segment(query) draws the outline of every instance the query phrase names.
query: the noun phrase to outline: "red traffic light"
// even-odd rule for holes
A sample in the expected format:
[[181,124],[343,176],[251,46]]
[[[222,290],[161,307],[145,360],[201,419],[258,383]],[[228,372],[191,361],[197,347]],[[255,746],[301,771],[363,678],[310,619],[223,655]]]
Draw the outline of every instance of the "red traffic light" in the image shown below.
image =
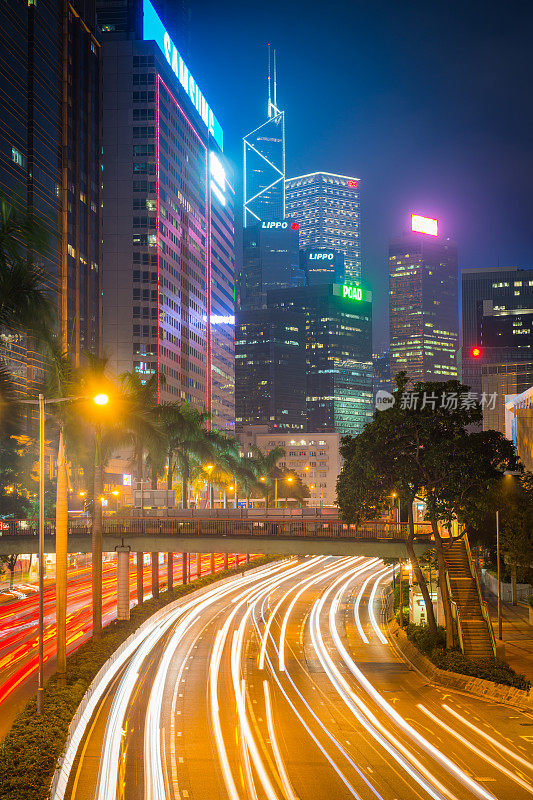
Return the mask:
[[474,358],[478,358],[482,355],[482,351],[481,348],[477,347],[473,347],[471,350],[471,356]]

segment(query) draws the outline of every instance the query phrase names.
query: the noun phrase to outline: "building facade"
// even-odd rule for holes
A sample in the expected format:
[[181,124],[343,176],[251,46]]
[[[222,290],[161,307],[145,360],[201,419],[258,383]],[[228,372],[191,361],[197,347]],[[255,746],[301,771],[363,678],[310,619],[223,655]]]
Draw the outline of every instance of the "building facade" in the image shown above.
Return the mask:
[[305,284],[305,275],[300,266],[299,247],[299,233],[298,224],[287,220],[277,220],[275,221],[265,221],[249,226],[243,230],[243,260],[236,283],[237,308],[260,308],[265,305],[267,291],[276,288],[288,288]]
[[[22,2],[18,0],[3,0],[0,32],[0,190],[9,196],[15,195],[20,206],[39,219],[48,235],[48,251],[34,256],[46,272],[50,290],[57,303],[58,331],[64,348],[69,348],[77,364],[86,350],[98,352],[100,336],[101,49],[96,25],[95,0]],[[24,392],[42,377],[38,356],[23,336],[1,336],[1,350],[15,376],[19,390]]]
[[304,288],[268,292],[267,305],[269,309],[296,312],[305,316],[306,344],[306,404],[307,430],[356,435],[372,417],[372,296],[370,292],[359,287],[343,284],[324,284]]
[[374,406],[375,404],[376,396],[378,391],[391,391],[391,373],[390,350],[386,350],[379,353],[374,353],[372,357],[373,363],[373,390]]
[[241,441],[245,454],[252,454],[255,446],[265,454],[277,446],[285,449],[285,456],[277,463],[281,467],[298,475],[309,490],[308,507],[336,506],[336,482],[342,466],[342,460],[340,454],[340,433],[309,432],[298,435],[268,432],[262,426],[248,428],[242,432]]
[[456,353],[458,346],[458,275],[457,245],[449,239],[422,232],[411,231],[396,239],[391,240],[389,246],[389,301],[391,380],[399,371],[405,371],[412,381],[442,381],[457,378]]
[[461,273],[462,334],[461,367],[461,380],[477,392],[482,392],[482,369],[484,364],[509,364],[533,359],[533,269],[521,269],[514,267],[499,267],[492,269],[465,269]]
[[292,310],[262,309],[242,309],[238,312],[235,344],[236,414],[236,428],[238,435],[245,426],[266,425],[270,431],[300,432],[306,429],[306,343],[305,318],[303,314]]
[[103,41],[104,99],[104,248],[103,253],[104,275],[103,338],[113,372],[136,371],[144,381],[156,373],[160,377],[158,391],[159,401],[183,400],[208,411],[209,425],[230,433],[234,428],[234,198],[229,167],[223,155],[222,127],[149,0],[120,3],[115,0],[99,0],[98,9]]
[[344,254],[345,264],[345,280],[359,282],[362,277],[362,269],[360,231],[360,180],[354,177],[344,176],[323,172],[309,174],[285,179],[285,200],[287,217],[299,223],[300,227],[300,248],[315,248],[330,249]]
[[243,195],[244,227],[266,221],[284,220],[286,215],[285,204],[285,114],[278,107],[274,59],[274,88],[271,92],[271,54],[269,45],[269,66],[267,120],[243,137]]
[[343,283],[345,277],[344,254],[338,251],[331,249],[309,247],[300,251],[300,263],[305,276],[307,285],[318,285],[326,283]]

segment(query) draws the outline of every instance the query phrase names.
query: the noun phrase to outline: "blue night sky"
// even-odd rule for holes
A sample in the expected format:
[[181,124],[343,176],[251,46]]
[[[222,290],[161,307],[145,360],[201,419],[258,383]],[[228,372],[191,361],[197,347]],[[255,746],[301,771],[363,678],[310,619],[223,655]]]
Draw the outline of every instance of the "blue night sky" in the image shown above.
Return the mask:
[[[375,294],[374,350],[388,340],[387,283],[387,239],[407,228],[411,211],[440,218],[440,232],[458,240],[460,266],[533,265],[533,168],[531,91],[533,72],[531,42],[533,7],[530,2],[421,2],[373,0],[338,3],[220,2],[192,2],[187,62],[224,128],[225,150],[235,167],[237,192],[239,197],[242,165],[241,136],[262,122],[266,113],[266,42],[270,41],[278,53],[278,105],[286,112],[287,176],[324,169],[361,178],[362,242],[365,283]],[[173,30],[178,48],[182,42],[180,31]]]

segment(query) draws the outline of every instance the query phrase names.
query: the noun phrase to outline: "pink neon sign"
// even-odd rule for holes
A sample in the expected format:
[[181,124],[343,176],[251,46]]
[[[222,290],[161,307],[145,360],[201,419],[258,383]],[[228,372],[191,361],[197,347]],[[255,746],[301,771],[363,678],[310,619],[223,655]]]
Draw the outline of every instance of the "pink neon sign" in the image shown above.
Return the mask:
[[436,236],[438,235],[438,220],[415,214],[411,214],[412,226],[412,231],[426,234]]

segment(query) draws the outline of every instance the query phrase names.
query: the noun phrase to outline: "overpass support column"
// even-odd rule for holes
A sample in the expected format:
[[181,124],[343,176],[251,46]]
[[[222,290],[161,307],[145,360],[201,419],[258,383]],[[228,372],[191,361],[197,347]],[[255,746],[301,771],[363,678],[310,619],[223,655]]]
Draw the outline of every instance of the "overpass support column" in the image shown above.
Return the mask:
[[117,569],[117,620],[130,620],[129,567],[129,561],[130,547],[117,547],[118,560]]
[[202,559],[202,555],[201,553],[197,553],[197,567],[196,565],[197,578],[201,577]]
[[250,555],[248,552],[246,555],[246,563],[249,564],[250,562]]
[[212,553],[210,555],[210,569],[212,575],[215,571],[215,555],[216,554]]
[[141,552],[137,552],[136,557],[137,565],[136,563],[137,585],[137,599],[138,605],[142,605],[144,597],[143,565],[143,560],[144,554]]
[[228,568],[228,553],[224,553],[224,569],[227,570]]
[[151,552],[152,572],[152,597],[156,600],[159,596],[159,558],[158,560],[159,552]]
[[169,552],[167,555],[167,590],[172,592],[173,586],[173,553]]
[[187,570],[188,562],[188,553],[184,552],[182,554],[182,581],[183,585],[186,585],[188,580],[188,568]]

